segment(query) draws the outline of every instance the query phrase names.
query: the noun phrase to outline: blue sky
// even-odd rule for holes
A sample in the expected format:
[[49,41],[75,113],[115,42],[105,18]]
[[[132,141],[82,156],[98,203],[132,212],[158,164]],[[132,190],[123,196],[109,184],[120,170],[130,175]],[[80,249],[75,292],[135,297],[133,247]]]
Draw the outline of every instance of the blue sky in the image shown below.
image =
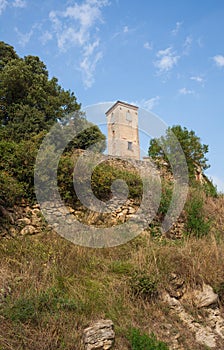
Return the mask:
[[220,0],[168,0],[139,0],[98,0],[64,1],[50,0],[43,2],[31,0],[0,0],[1,39],[14,47],[20,56],[37,55],[45,62],[51,76],[56,76],[63,88],[73,91],[83,106],[109,101],[123,100],[137,105],[156,114],[169,125],[179,124],[195,131],[204,143],[209,145],[209,161],[211,168],[207,170],[208,176],[213,178],[219,189],[224,191],[224,164],[223,160],[224,138],[223,132],[224,126],[224,2]]

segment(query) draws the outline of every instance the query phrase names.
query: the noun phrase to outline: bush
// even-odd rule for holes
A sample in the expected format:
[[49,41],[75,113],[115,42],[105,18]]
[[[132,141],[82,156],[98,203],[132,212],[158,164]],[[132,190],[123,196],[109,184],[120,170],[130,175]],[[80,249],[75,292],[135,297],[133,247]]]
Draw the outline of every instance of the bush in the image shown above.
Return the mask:
[[203,237],[201,236],[206,236],[209,232],[211,224],[211,220],[206,219],[204,211],[204,200],[202,194],[199,190],[195,190],[188,200],[185,207],[187,216],[186,218],[186,222],[185,227],[187,232],[185,233],[188,235],[192,235],[198,238]]
[[112,194],[111,191],[111,186],[114,181],[120,179],[124,180],[128,187],[129,191],[129,198],[141,198],[142,194],[142,181],[140,176],[134,168],[125,168],[125,164],[118,160],[115,164],[111,165],[106,161],[97,166],[94,170],[92,177],[91,186],[92,184],[92,189],[97,198],[104,200],[109,200]]
[[20,201],[23,196],[24,192],[24,189],[21,183],[20,183],[6,172],[0,170],[0,205],[3,204],[7,207],[13,206],[15,204]]
[[132,278],[131,279],[131,288],[134,295],[142,297],[146,299],[151,299],[155,298],[158,294],[158,284],[156,279],[155,276],[152,276],[143,271],[144,272],[135,272]]
[[156,337],[152,332],[150,336],[144,333],[142,335],[139,330],[134,328],[132,328],[129,334],[128,338],[131,344],[131,349],[134,350],[169,350],[168,346],[163,342],[156,339]]
[[54,288],[50,288],[45,291],[41,291],[39,294],[30,296],[22,296],[13,302],[8,301],[8,302],[3,309],[3,315],[13,321],[25,323],[29,321],[36,323],[43,313],[48,313],[52,315],[62,310],[71,311],[76,311],[79,306],[77,302],[73,299],[63,294],[58,290]]
[[[115,180],[124,180],[128,187],[129,193],[128,198],[140,199],[142,195],[142,191],[143,187],[141,178],[135,169],[127,166],[123,161],[116,161],[115,163],[111,164],[107,161],[101,163],[94,168],[94,167],[89,160],[88,163],[80,165],[78,172],[81,176],[78,179],[80,187],[84,186],[85,190],[84,196],[88,196],[91,192],[100,200],[105,201],[111,199],[112,195],[111,187]],[[69,204],[74,207],[79,202],[73,186],[73,176],[74,164],[77,158],[68,153],[62,156],[59,163],[58,174],[58,181],[59,191],[63,199]],[[89,179],[87,174],[89,169],[93,168],[91,179]]]
[[169,208],[172,197],[173,191],[173,184],[171,181],[163,180],[162,181],[161,197],[160,204],[158,209],[158,213],[160,217],[164,217],[167,212]]

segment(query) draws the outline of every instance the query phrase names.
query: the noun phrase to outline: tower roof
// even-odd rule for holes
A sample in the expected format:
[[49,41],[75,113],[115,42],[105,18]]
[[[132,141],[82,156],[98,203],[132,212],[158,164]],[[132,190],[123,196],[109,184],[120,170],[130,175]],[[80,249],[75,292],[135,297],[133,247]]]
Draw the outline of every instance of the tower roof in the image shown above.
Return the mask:
[[138,107],[134,105],[129,104],[125,102],[119,101],[118,101],[112,105],[106,112],[105,114],[108,115],[111,111],[112,113],[112,110],[116,108],[118,105],[123,106],[128,108],[132,108],[133,109],[138,110]]

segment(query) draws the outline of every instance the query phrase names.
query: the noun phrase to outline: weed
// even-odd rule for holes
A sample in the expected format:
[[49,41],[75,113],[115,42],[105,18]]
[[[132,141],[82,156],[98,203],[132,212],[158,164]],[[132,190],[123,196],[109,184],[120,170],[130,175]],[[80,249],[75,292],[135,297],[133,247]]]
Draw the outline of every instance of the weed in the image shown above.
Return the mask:
[[150,275],[145,272],[135,272],[132,278],[131,279],[131,288],[134,295],[142,297],[146,299],[151,299],[155,298],[158,294],[158,283],[154,275]]
[[113,272],[117,274],[130,274],[133,269],[133,267],[130,263],[123,261],[119,260],[113,261],[110,267],[112,272]]
[[61,310],[72,311],[76,311],[78,307],[77,302],[73,299],[61,294],[56,288],[50,288],[45,291],[41,291],[39,294],[30,296],[22,296],[13,302],[8,302],[3,309],[3,315],[12,321],[19,321],[23,323],[30,321],[36,323],[43,313],[55,314]]
[[156,337],[153,332],[149,337],[146,333],[141,334],[141,333],[138,329],[132,328],[129,333],[128,338],[131,344],[131,349],[134,350],[169,350],[168,346],[163,342],[156,339]]

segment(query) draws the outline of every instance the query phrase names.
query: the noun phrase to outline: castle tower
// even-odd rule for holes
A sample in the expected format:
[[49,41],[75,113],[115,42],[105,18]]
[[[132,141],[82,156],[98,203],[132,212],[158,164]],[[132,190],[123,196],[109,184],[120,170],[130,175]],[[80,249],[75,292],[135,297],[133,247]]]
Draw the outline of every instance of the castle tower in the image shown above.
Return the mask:
[[114,156],[115,156],[140,160],[139,132],[138,134],[138,107],[119,101],[117,101],[106,113],[107,118],[108,136],[108,154]]

